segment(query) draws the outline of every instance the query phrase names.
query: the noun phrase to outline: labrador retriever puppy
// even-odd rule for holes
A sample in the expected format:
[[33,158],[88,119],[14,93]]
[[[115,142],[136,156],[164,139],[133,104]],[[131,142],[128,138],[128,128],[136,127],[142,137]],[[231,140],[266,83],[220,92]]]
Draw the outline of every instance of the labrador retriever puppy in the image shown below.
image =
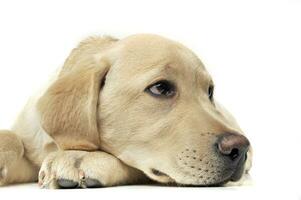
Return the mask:
[[250,143],[230,114],[218,104],[214,97],[214,82],[197,56],[187,48],[178,43],[156,35],[140,34],[120,40],[109,37],[92,37],[82,42],[73,50],[63,66],[51,79],[46,86],[31,98],[21,113],[10,131],[0,131],[0,185],[38,181],[41,188],[84,188],[133,184],[142,184],[154,181],[165,184],[202,186],[223,185],[231,181],[238,181],[250,169],[251,163]]

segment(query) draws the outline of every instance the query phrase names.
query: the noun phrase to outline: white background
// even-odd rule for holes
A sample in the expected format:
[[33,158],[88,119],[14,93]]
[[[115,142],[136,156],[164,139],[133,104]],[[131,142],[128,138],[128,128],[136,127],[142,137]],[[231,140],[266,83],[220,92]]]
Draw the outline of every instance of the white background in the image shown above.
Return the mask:
[[213,77],[216,85],[216,98],[232,112],[250,139],[254,149],[254,165],[251,174],[253,180],[250,186],[231,188],[181,188],[159,187],[120,187],[92,190],[53,191],[39,190],[35,184],[2,188],[0,194],[1,199],[22,197],[52,199],[60,197],[74,199],[118,198],[145,199],[163,198],[190,199],[248,199],[261,198],[296,199],[301,198],[300,169],[301,135],[300,130],[301,114],[301,2],[297,0],[277,1],[250,1],[236,0],[218,1],[214,0],[202,1],[195,0],[175,1],[152,0],[148,1],[115,0],[105,1],[66,1],[58,0],[44,1],[20,0],[0,1],[0,128],[9,128],[29,96],[42,84],[57,67],[61,66],[71,49],[82,39],[90,35],[108,34],[121,38],[134,33],[156,33],[180,41],[198,54]]

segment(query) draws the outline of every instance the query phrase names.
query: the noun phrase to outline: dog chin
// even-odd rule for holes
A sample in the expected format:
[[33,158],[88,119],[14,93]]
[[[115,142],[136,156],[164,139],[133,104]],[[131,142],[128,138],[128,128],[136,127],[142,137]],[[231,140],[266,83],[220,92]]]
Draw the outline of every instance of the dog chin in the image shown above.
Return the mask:
[[[249,174],[245,174],[238,180],[236,180],[234,181],[230,179],[217,181],[217,182],[206,183],[197,181],[186,181],[174,182],[175,185],[179,186],[196,187],[228,187],[243,186],[247,186],[252,185],[252,183],[251,178]],[[172,183],[170,183],[170,184],[174,184]]]

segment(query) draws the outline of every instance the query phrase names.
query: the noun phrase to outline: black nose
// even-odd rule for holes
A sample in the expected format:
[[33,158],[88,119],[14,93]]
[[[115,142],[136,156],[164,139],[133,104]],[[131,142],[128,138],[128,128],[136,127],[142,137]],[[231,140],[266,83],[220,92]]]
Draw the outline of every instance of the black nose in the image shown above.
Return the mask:
[[246,158],[246,154],[248,150],[250,145],[249,141],[245,136],[237,134],[231,133],[226,133],[219,136],[217,143],[218,152],[223,156],[229,159],[234,162],[239,160],[243,157]]

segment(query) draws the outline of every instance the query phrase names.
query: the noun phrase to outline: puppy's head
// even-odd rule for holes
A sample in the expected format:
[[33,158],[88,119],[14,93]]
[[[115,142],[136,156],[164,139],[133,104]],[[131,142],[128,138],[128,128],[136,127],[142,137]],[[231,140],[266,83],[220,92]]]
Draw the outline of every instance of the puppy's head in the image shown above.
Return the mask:
[[61,76],[48,90],[46,97],[42,97],[39,107],[42,113],[43,127],[57,142],[61,148],[95,150],[99,148],[112,154],[127,164],[143,171],[146,175],[155,180],[164,183],[172,182],[187,185],[214,185],[239,180],[247,168],[245,162],[250,159],[249,142],[229,113],[220,106],[214,98],[214,84],[212,79],[197,56],[188,49],[180,44],[158,36],[150,35],[136,35],[105,45],[101,50],[90,42],[89,52],[84,50],[77,54],[76,62],[67,61],[69,69],[65,67]]

